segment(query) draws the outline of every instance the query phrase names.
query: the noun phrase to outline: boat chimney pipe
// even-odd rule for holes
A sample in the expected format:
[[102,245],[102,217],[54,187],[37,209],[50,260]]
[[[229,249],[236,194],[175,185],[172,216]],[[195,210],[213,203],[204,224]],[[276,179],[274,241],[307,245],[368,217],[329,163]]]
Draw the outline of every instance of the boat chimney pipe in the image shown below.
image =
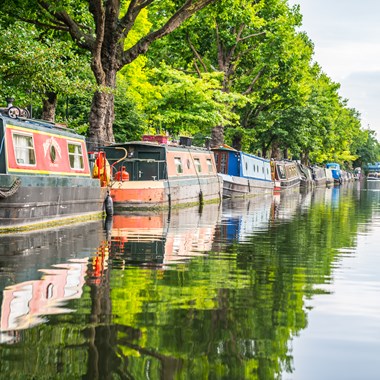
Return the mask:
[[13,106],[13,103],[15,99],[11,97],[7,97],[6,100],[7,104],[7,108],[9,108]]

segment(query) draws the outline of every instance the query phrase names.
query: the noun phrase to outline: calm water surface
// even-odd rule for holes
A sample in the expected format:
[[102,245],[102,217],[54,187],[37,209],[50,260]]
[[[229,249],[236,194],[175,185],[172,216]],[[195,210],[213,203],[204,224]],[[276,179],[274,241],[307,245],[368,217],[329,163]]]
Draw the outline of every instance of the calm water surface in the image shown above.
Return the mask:
[[226,201],[221,205],[207,205],[202,209],[184,209],[161,214],[119,215],[111,220],[38,233],[0,237],[0,379],[287,379],[339,379],[379,379],[380,333],[380,187],[368,189],[352,184],[339,188],[319,189],[303,194],[297,193],[238,201]]

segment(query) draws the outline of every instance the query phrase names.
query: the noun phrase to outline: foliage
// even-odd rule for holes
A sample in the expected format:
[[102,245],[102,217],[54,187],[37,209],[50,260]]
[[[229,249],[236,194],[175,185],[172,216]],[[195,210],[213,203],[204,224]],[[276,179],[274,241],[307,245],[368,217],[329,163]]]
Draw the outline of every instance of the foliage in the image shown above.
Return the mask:
[[54,92],[64,96],[74,96],[85,93],[91,94],[94,90],[88,65],[88,56],[77,53],[71,41],[65,41],[43,35],[33,26],[28,26],[20,22],[16,22],[0,33],[0,82],[2,93],[13,96],[20,103],[34,103],[38,104],[47,92]]
[[[41,98],[50,90],[58,94],[57,121],[64,121],[81,133],[88,133],[97,128],[105,128],[108,132],[104,139],[122,141],[139,138],[143,133],[155,131],[196,136],[199,141],[210,135],[215,126],[224,130],[225,142],[249,152],[275,156],[286,154],[290,157],[302,159],[306,163],[322,163],[336,161],[348,166],[376,159],[378,153],[378,144],[373,132],[361,130],[359,111],[347,107],[347,101],[339,96],[339,84],[332,81],[313,60],[313,44],[306,34],[297,31],[302,21],[299,6],[290,7],[284,0],[260,0],[253,2],[242,0],[217,0],[203,10],[201,5],[190,19],[189,14],[174,22],[173,14],[182,5],[188,6],[189,2],[146,2],[139,8],[128,0],[98,8],[95,1],[64,1],[18,0],[12,3],[6,0],[0,20],[0,87],[3,97],[13,95],[21,107],[33,103],[34,115],[40,113]],[[105,24],[107,31],[103,36],[99,28],[101,15],[110,17]],[[104,125],[106,119],[111,123],[112,134]],[[102,36],[109,40],[101,42]]]

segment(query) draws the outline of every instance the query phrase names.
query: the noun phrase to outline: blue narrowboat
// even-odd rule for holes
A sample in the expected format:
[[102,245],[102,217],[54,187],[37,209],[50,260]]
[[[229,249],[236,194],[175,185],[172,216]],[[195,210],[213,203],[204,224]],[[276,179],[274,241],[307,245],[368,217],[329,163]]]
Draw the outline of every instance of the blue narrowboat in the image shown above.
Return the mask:
[[342,181],[340,165],[337,163],[327,163],[326,166],[326,168],[331,169],[335,184],[336,183],[341,183]]
[[250,154],[235,150],[235,149],[224,144],[223,146],[213,149],[216,163],[217,170],[223,181],[223,196],[229,198],[242,197],[261,194],[268,194],[273,193],[274,184],[271,177],[271,170],[270,161],[266,159]]

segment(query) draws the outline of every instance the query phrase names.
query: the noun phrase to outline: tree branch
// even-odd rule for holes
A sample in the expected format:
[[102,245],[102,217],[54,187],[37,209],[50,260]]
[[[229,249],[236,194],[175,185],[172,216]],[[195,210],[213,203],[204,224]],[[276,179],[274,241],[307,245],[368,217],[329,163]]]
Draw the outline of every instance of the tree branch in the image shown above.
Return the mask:
[[215,19],[216,29],[216,41],[218,58],[218,62],[219,70],[224,72],[224,66],[225,68],[224,60],[223,47],[220,39],[219,28],[217,23]]
[[267,33],[265,32],[267,31],[262,31],[264,32],[261,32],[253,34],[240,38],[239,41],[243,41],[253,37],[259,36]]
[[261,69],[253,79],[252,81],[246,90],[246,91],[243,92],[243,95],[246,95],[251,93],[255,84],[265,71],[266,67],[265,67]]
[[208,72],[207,68],[202,58],[195,48],[190,39],[189,35],[187,35],[187,39],[191,49],[192,50],[194,54],[196,59],[198,59],[198,60],[202,66],[205,72]]
[[48,3],[43,0],[38,0],[38,4],[55,20],[67,26],[67,30],[80,47],[87,49],[93,49],[94,39],[90,34],[86,34],[82,32],[77,23],[64,11],[55,12],[52,8],[52,6]]
[[135,59],[141,54],[144,54],[148,49],[152,42],[170,33],[177,28],[186,20],[191,17],[194,13],[208,5],[212,3],[217,0],[199,0],[194,3],[194,0],[187,0],[184,4],[162,27],[157,30],[150,33],[141,39],[133,46],[124,52],[118,68],[119,69],[127,64],[131,63]]
[[117,31],[116,31],[118,38],[126,38],[132,27],[135,21],[141,10],[151,4],[155,0],[147,0],[143,1],[137,0],[131,0],[127,11],[125,15],[119,20],[118,25]]

